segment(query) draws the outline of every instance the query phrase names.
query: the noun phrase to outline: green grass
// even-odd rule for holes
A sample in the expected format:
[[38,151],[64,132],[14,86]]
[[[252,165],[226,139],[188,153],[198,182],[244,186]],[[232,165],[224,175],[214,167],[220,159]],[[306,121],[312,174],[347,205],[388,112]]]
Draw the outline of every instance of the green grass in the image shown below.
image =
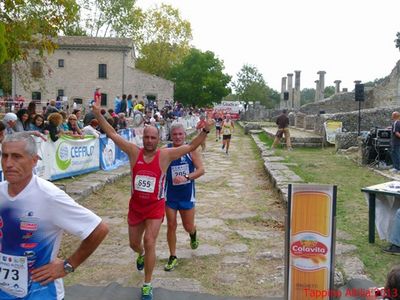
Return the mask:
[[259,139],[268,146],[271,147],[273,142],[273,140],[264,132],[262,132],[258,134]]
[[[368,244],[368,205],[361,188],[389,181],[366,167],[357,165],[356,163],[342,156],[336,154],[333,148],[316,149],[312,148],[296,148],[292,151],[276,150],[276,155],[284,157],[287,162],[298,164],[295,166],[289,165],[292,170],[304,180],[309,183],[331,184],[337,186],[338,195],[337,198],[337,229],[346,232],[353,238],[344,242],[356,245],[358,249],[357,254],[364,264],[368,276],[377,283],[382,285],[385,281],[386,275],[392,266],[399,263],[398,257],[382,253],[381,248],[387,244],[379,240],[378,235],[375,244]],[[272,139],[260,135],[261,140],[267,139],[266,144],[272,143]]]

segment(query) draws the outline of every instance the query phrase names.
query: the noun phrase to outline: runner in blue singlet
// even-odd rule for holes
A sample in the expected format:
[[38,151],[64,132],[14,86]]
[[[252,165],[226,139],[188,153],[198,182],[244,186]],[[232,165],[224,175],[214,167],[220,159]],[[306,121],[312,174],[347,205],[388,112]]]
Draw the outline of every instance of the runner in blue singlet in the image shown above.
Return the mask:
[[[190,234],[190,245],[192,249],[197,249],[199,243],[197,238],[195,222],[194,223],[195,213],[195,187],[194,180],[204,174],[204,168],[201,160],[201,156],[197,151],[193,151],[172,162],[167,170],[166,183],[166,214],[168,227],[167,228],[167,238],[170,252],[170,256],[168,262],[165,266],[165,271],[170,271],[174,269],[178,263],[176,253],[176,240],[177,218],[177,210],[180,213],[184,229]],[[167,147],[179,147],[185,143],[186,134],[183,125],[179,123],[174,123],[171,127],[170,132],[172,143]]]

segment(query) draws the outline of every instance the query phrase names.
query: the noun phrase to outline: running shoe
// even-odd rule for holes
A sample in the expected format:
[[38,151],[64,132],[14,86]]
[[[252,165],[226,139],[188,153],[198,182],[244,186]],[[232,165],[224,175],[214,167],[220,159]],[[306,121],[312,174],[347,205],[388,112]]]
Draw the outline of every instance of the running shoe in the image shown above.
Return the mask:
[[199,244],[199,242],[197,238],[197,232],[194,232],[194,234],[190,234],[190,243],[191,249],[195,250],[196,249],[198,248]]
[[170,256],[168,261],[164,268],[165,271],[170,271],[174,270],[174,269],[178,264],[177,257],[175,256]]
[[138,255],[136,262],[137,271],[138,270],[140,271],[144,269],[144,255]]
[[143,285],[142,288],[142,295],[141,300],[153,300],[153,289],[151,285]]

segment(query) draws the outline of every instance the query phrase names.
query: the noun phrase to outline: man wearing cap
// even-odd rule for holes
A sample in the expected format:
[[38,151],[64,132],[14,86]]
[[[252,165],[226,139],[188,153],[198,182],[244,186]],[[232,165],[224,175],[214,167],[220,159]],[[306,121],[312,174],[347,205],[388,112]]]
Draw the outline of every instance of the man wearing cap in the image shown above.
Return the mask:
[[[51,183],[33,174],[33,170],[39,158],[35,141],[30,135],[24,132],[6,135],[3,141],[1,163],[6,181],[0,183],[0,198],[1,242],[0,265],[2,273],[7,271],[8,276],[0,276],[0,299],[58,300],[65,298],[62,278],[72,272],[93,253],[108,233],[108,227],[97,215],[77,203],[63,191]],[[60,244],[64,231],[79,237],[82,241],[75,251],[69,256],[64,259],[58,258]]]
[[15,129],[14,128],[17,122],[17,115],[14,113],[8,112],[10,113],[6,113],[2,121],[5,127],[5,130],[6,134],[10,134],[15,133]]
[[[16,114],[12,113],[6,113],[2,121],[5,127],[5,134],[7,135],[14,134],[18,131],[15,130],[16,123],[17,125],[17,120],[18,118]],[[23,131],[26,133],[32,135],[34,135],[41,138],[42,140],[47,141],[47,139],[38,131]]]

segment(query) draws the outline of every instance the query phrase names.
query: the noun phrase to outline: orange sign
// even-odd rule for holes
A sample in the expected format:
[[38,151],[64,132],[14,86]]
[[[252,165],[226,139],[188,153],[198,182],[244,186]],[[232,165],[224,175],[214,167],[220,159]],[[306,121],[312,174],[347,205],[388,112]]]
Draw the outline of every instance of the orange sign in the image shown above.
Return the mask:
[[286,268],[286,291],[287,295],[286,299],[295,300],[315,299],[315,295],[323,295],[318,299],[330,299],[332,294],[334,265],[333,263],[334,241],[335,232],[334,228],[334,224],[336,205],[336,187],[323,185],[289,185],[288,220],[286,246],[287,251]]

